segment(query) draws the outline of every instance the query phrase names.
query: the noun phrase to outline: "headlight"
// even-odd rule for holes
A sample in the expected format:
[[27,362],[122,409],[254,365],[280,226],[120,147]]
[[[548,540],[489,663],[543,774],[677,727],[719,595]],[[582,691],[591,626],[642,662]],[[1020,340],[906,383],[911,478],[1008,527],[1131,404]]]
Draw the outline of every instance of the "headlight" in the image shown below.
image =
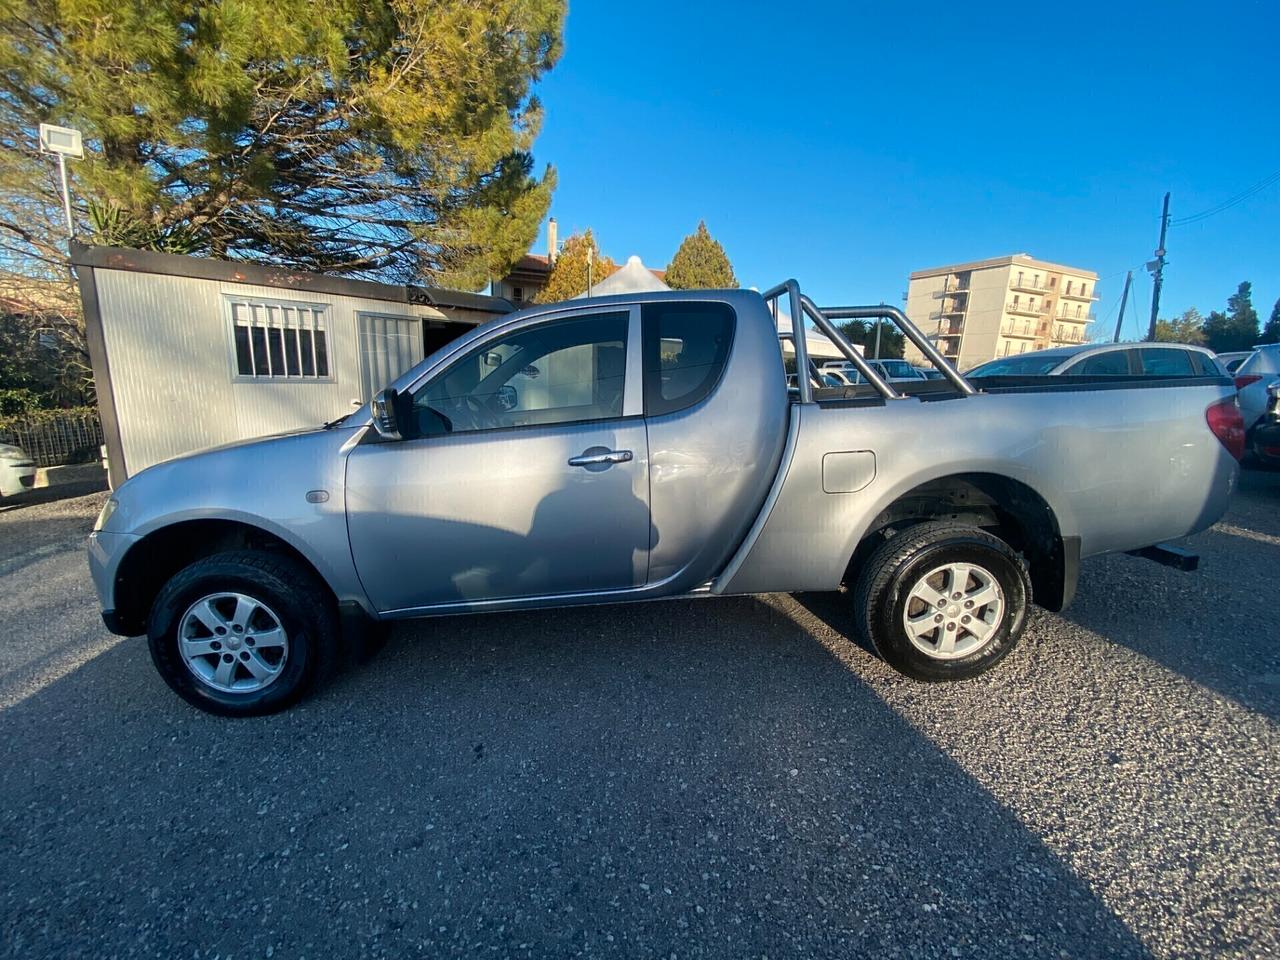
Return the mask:
[[93,530],[95,532],[101,531],[105,526],[119,504],[115,498],[108,498],[103,507],[94,525]]
[[29,459],[26,453],[20,447],[9,444],[0,444],[0,459]]

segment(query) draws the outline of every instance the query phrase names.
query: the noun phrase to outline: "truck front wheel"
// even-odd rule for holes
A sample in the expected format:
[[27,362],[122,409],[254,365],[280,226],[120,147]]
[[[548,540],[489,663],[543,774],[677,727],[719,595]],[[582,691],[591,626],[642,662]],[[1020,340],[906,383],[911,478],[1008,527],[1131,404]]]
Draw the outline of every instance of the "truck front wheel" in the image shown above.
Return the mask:
[[194,562],[174,575],[160,592],[152,606],[147,626],[151,656],[164,681],[181,697],[204,711],[229,716],[250,716],[270,713],[291,705],[334,666],[338,633],[333,601],[326,587],[306,568],[289,557],[260,551],[244,550],[216,554]]
[[1014,647],[1023,632],[1031,591],[1027,567],[1021,556],[1001,540],[977,527],[949,522],[930,522],[916,525],[888,538],[863,562],[853,590],[858,630],[883,658],[899,672],[920,680],[934,681],[970,678],[994,666]]

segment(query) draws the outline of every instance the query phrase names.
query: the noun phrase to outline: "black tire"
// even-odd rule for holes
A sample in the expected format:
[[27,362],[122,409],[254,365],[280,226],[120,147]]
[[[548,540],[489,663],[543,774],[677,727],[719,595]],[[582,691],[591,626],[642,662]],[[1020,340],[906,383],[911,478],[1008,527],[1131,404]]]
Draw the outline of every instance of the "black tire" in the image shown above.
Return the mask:
[[[196,561],[175,574],[160,592],[152,606],[146,626],[153,663],[171,689],[194,706],[214,714],[242,717],[270,714],[290,706],[332,673],[337,661],[339,635],[335,605],[330,591],[311,571],[289,557],[262,551],[245,550],[221,553]],[[178,630],[185,613],[200,598],[220,592],[242,593],[267,605],[276,614],[288,637],[288,648],[280,674],[264,688],[247,694],[221,691],[199,680],[178,653]]]
[[[1025,561],[1006,542],[974,526],[951,522],[920,523],[888,538],[861,564],[852,594],[858,631],[886,662],[905,675],[928,682],[969,678],[990,669],[1011,651],[1022,635],[1031,598],[1031,585]],[[903,623],[912,588],[930,571],[950,563],[971,563],[989,572],[1000,588],[1004,607],[994,631],[973,653],[952,659],[941,659],[914,646]],[[957,635],[972,643],[965,629],[956,623]],[[949,617],[950,605],[941,614]]]

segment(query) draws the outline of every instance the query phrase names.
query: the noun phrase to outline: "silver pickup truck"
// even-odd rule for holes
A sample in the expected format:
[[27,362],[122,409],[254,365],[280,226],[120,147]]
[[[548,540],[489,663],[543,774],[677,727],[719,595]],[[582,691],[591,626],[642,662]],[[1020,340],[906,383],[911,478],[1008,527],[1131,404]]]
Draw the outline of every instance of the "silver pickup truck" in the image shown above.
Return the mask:
[[[1018,642],[1031,601],[1056,611],[1071,600],[1082,557],[1135,550],[1206,528],[1224,513],[1236,479],[1244,432],[1229,378],[1007,378],[969,382],[956,373],[900,311],[890,307],[818,308],[790,281],[762,294],[746,290],[679,292],[586,299],[523,310],[478,328],[419,363],[357,412],[323,428],[193,454],[154,466],[123,484],[108,501],[91,537],[88,557],[108,628],[122,635],[147,634],[155,666],[175,692],[204,710],[233,715],[264,713],[293,703],[385,621],[446,614],[773,592],[846,590],[861,633],[894,668],[923,681],[965,678],[991,668]],[[943,380],[885,381],[840,334],[837,319],[878,316],[894,322],[943,373]],[[805,318],[834,341],[865,381],[849,387],[827,387],[781,314]],[[787,387],[786,363],[811,374]]]

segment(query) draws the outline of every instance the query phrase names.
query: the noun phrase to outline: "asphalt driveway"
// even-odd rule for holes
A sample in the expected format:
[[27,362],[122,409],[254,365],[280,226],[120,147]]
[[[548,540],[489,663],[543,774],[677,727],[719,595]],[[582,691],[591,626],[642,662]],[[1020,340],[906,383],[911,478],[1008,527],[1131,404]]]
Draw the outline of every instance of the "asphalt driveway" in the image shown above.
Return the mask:
[[905,681],[848,639],[852,625],[841,596],[767,597],[447,619],[399,627],[380,657],[285,715],[237,723],[200,714],[172,696],[152,670],[143,641],[114,639],[101,628],[81,549],[103,494],[0,510],[0,737],[5,755],[0,827],[0,957],[182,957],[186,958],[483,956],[758,957],[1080,957],[1275,956],[1280,947],[1275,908],[1280,899],[1280,626],[1273,587],[1280,560],[1280,474],[1249,474],[1227,520],[1194,540],[1203,569],[1188,576],[1125,556],[1087,562],[1076,605],[1064,616],[1037,614],[1019,650],[993,675],[946,687]]

